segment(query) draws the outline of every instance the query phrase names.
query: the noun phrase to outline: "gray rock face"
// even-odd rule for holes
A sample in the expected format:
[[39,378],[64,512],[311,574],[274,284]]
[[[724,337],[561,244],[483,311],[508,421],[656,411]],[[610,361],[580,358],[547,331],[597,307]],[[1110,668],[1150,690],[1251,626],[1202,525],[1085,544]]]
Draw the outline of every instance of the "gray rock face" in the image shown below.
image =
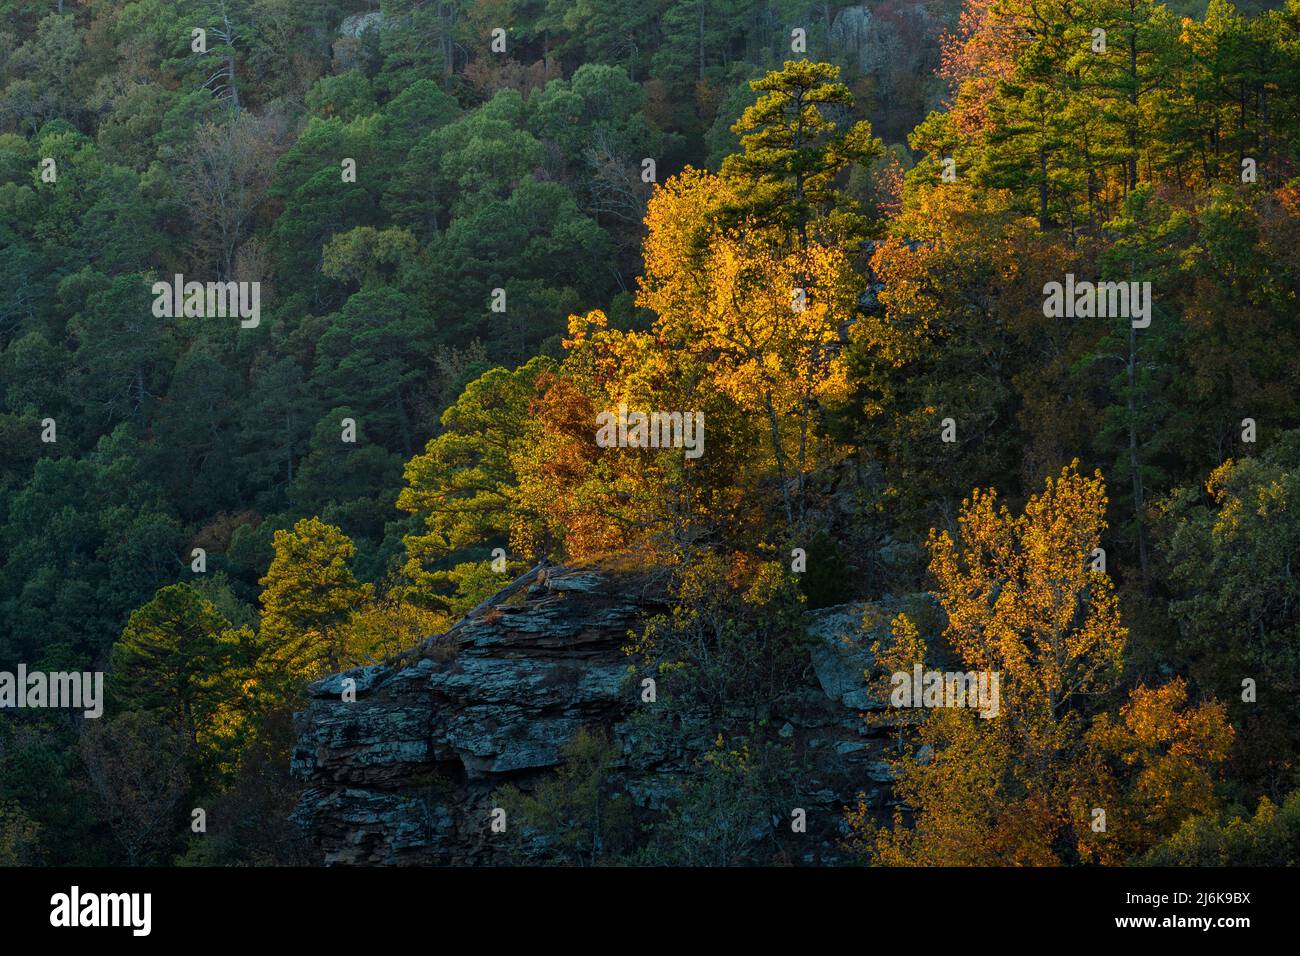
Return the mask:
[[860,69],[866,69],[871,61],[870,45],[872,18],[869,8],[865,4],[846,8],[837,15],[831,28],[829,37],[832,45],[836,51],[850,56],[856,60]]
[[369,30],[382,30],[385,24],[385,14],[381,11],[354,14],[345,17],[340,26],[339,31],[342,36],[356,39]]
[[849,708],[867,710],[884,708],[885,704],[872,697],[868,690],[866,675],[872,663],[870,649],[871,639],[864,634],[862,626],[865,604],[847,604],[814,612],[808,625],[809,633],[818,639],[811,651],[813,668],[821,688],[829,699]]
[[[562,762],[561,751],[583,726],[603,726],[627,757],[620,773],[636,806],[656,811],[672,804],[681,780],[712,741],[709,733],[677,741],[670,752],[648,754],[627,719],[639,702],[639,687],[628,680],[627,637],[646,617],[667,609],[662,593],[642,579],[607,571],[552,568],[475,610],[440,641],[455,643],[455,656],[431,652],[385,666],[360,668],[325,678],[309,688],[309,706],[295,718],[298,735],[291,770],[306,786],[293,818],[309,832],[327,864],[487,864],[504,861],[488,827],[494,789],[508,781],[527,788]],[[817,677],[773,723],[783,744],[794,748],[804,806],[824,824],[825,836],[809,860],[834,863],[843,807],[856,804],[859,791],[881,806],[887,797],[883,731],[867,726],[860,712],[882,706],[867,694],[864,676],[872,638],[861,629],[865,604],[824,609],[809,616],[809,631],[815,638],[810,669]],[[344,678],[355,680],[355,702],[343,702]]]
[[814,672],[821,688],[828,698],[859,712],[878,712],[888,710],[888,700],[875,695],[868,685],[868,673],[873,667],[872,645],[878,642],[887,647],[892,640],[891,623],[900,612],[908,612],[915,619],[917,610],[933,601],[926,595],[910,595],[900,598],[887,596],[878,602],[846,604],[810,612],[807,626],[809,634],[816,638],[810,653]]
[[[599,573],[552,570],[523,591],[461,623],[455,656],[441,662],[427,656],[387,667],[360,668],[325,678],[309,689],[310,705],[296,718],[299,738],[292,757],[292,773],[310,783],[294,816],[318,838],[326,861],[351,863],[456,862],[472,845],[456,838],[469,808],[509,775],[551,767],[559,762],[561,748],[586,724],[613,724],[631,705],[631,694],[623,688],[626,667],[621,649],[629,629],[647,609],[643,603],[616,599]],[[355,680],[356,702],[343,701],[344,678]],[[421,792],[422,781],[435,782],[429,792]]]

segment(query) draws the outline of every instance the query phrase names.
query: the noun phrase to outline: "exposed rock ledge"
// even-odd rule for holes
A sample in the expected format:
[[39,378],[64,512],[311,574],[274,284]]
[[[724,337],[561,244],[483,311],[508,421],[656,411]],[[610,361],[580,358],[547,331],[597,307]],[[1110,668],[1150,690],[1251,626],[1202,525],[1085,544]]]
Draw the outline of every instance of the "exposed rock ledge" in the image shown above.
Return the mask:
[[[639,806],[662,806],[693,762],[693,749],[709,742],[684,742],[678,754],[643,755],[626,720],[639,701],[622,650],[631,629],[666,606],[661,592],[643,577],[607,570],[550,568],[535,570],[472,612],[437,642],[456,645],[454,657],[429,644],[407,660],[335,674],[309,687],[308,709],[294,717],[298,736],[291,769],[307,786],[294,814],[330,864],[485,864],[504,861],[488,827],[492,791],[507,780],[525,787],[559,763],[561,750],[583,725],[602,725],[623,748],[626,791]],[[844,805],[854,804],[860,791],[881,808],[888,797],[889,768],[883,759],[885,733],[867,727],[861,711],[881,706],[868,695],[863,676],[872,637],[861,630],[865,605],[856,603],[809,613],[808,628],[815,639],[798,703],[772,721],[796,753],[802,804],[808,813],[808,834],[793,850],[795,862],[836,862]],[[345,677],[356,681],[356,702],[342,701]]]

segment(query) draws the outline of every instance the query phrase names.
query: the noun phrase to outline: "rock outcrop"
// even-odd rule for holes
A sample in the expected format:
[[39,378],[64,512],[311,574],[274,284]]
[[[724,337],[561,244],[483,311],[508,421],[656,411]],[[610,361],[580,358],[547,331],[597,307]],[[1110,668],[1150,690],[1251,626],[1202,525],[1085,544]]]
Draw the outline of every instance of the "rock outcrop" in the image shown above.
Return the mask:
[[832,48],[838,53],[855,61],[860,69],[865,70],[869,68],[872,62],[870,43],[873,18],[870,9],[864,4],[845,8],[836,16],[829,33],[829,38]]
[[[665,751],[646,750],[630,717],[641,703],[622,649],[632,631],[649,616],[667,609],[661,586],[642,576],[607,569],[538,569],[472,612],[465,620],[406,660],[334,674],[309,688],[310,706],[295,718],[298,735],[291,769],[307,785],[293,818],[309,831],[326,864],[489,864],[506,860],[489,827],[493,791],[508,781],[526,789],[562,762],[562,749],[585,726],[603,727],[624,755],[620,771],[628,797],[647,810],[671,806],[678,785],[712,741],[708,733]],[[860,791],[882,809],[888,798],[887,732],[868,725],[861,712],[882,706],[869,695],[864,680],[872,637],[861,629],[865,605],[846,605],[810,613],[807,626],[813,641],[804,684],[788,711],[768,722],[795,756],[801,804],[808,815],[808,835],[791,848],[793,862],[836,862],[845,805],[855,805]]]
[[386,20],[385,15],[381,10],[350,15],[344,18],[340,25],[339,32],[342,36],[358,40],[365,32],[372,30],[380,31],[384,28]]

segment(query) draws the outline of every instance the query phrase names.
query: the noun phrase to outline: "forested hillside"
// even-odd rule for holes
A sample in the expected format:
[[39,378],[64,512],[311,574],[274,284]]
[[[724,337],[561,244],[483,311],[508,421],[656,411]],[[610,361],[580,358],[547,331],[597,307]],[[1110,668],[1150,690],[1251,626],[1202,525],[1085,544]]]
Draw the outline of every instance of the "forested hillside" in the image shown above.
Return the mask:
[[[876,678],[923,664],[1002,674],[1001,717],[943,707],[920,715],[900,745],[892,806],[848,813],[846,851],[880,864],[1297,862],[1300,851],[1300,588],[1292,572],[1300,527],[1300,4],[1154,3],[1147,0],[883,0],[861,4],[799,0],[380,0],[0,0],[0,607],[0,669],[107,672],[105,716],[11,710],[0,716],[0,864],[305,863],[313,852],[291,822],[290,721],[312,679],[409,651],[538,563],[636,566],[660,573],[674,608],[628,637],[628,671],[660,681],[654,732],[719,738],[694,798],[637,826],[673,834],[733,792],[761,818],[782,774],[779,738],[765,718],[794,687],[802,612],[851,600],[930,594],[889,623]],[[603,787],[601,741],[582,735],[558,790],[509,796],[559,846],[554,809]],[[622,407],[698,420],[698,447],[601,440],[599,416]],[[219,317],[189,306],[186,281],[257,288],[258,309]],[[612,841],[592,862],[655,862],[635,840]],[[191,828],[194,806],[232,823],[210,837]]]

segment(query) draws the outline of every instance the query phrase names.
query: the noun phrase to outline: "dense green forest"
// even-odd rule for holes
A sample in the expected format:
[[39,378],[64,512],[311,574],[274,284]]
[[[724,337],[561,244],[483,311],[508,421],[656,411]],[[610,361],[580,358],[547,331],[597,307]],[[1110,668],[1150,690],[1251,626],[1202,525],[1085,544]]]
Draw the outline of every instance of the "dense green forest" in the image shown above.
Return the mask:
[[[0,667],[108,672],[107,713],[96,721],[57,711],[0,714],[0,864],[311,863],[290,812],[290,717],[308,680],[412,648],[537,562],[634,561],[669,570],[677,607],[628,647],[633,666],[664,674],[680,721],[712,721],[737,702],[779,696],[801,609],[926,591],[934,606],[892,622],[899,667],[929,654],[1004,673],[1005,720],[934,711],[898,779],[910,813],[890,823],[851,813],[848,846],[873,863],[1286,862],[1300,858],[1300,590],[1290,564],[1300,545],[1300,4],[883,0],[861,4],[799,0],[482,0],[0,0]],[[596,447],[596,414],[618,406],[702,411],[709,438],[701,458]],[[183,280],[260,284],[257,320],[157,312],[155,284]],[[1068,279],[1150,284],[1148,321],[1045,309],[1048,286]],[[1081,790],[1106,791],[1124,837],[1091,841]],[[191,839],[191,806],[228,821],[215,838]],[[717,759],[704,774],[739,776],[761,788],[745,759]],[[584,737],[571,776],[601,755]],[[757,754],[764,731],[735,730]]]

